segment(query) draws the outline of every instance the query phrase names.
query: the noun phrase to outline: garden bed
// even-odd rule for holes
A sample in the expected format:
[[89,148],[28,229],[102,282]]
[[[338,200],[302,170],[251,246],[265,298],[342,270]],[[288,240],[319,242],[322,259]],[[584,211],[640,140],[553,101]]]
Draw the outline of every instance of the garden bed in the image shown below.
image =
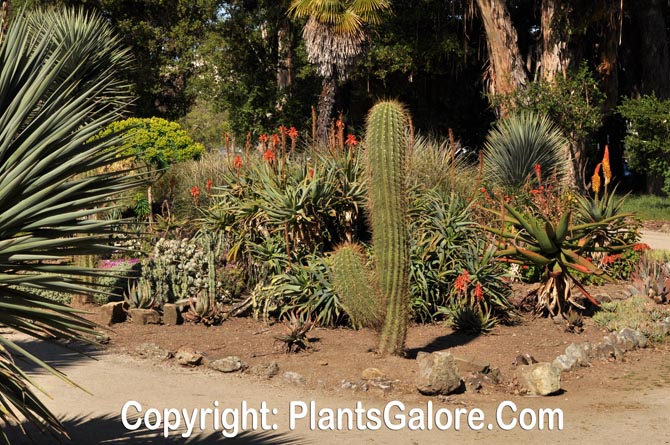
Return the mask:
[[[129,322],[113,325],[109,333],[111,351],[136,355],[138,346],[144,343],[153,343],[169,351],[192,350],[199,352],[209,361],[229,356],[237,356],[250,367],[275,362],[279,365],[279,373],[272,381],[282,381],[283,372],[294,371],[305,377],[307,388],[341,392],[361,380],[363,371],[368,368],[378,368],[392,383],[392,389],[382,395],[389,397],[418,395],[414,383],[418,369],[415,359],[418,352],[448,351],[456,356],[488,364],[500,370],[502,378],[501,384],[485,384],[479,392],[468,391],[458,397],[465,401],[485,395],[503,395],[518,393],[516,360],[518,356],[528,354],[540,362],[551,361],[563,352],[570,343],[600,343],[608,332],[605,328],[596,325],[592,318],[584,317],[583,332],[577,333],[568,332],[564,322],[522,314],[519,323],[513,326],[497,325],[491,335],[471,336],[460,334],[441,324],[414,325],[410,327],[406,345],[406,357],[381,357],[374,353],[378,338],[372,330],[330,329],[315,327],[310,333],[312,349],[304,352],[285,354],[275,337],[287,333],[284,323],[268,324],[248,318],[232,318],[217,326],[207,327],[201,324],[165,325],[140,325]],[[617,379],[624,368],[618,369],[651,354],[645,350],[629,352],[622,360],[595,360],[591,367],[563,373],[563,390],[574,391],[582,387],[581,378],[593,385],[601,379]],[[620,297],[626,288],[622,284],[591,288],[593,295]],[[651,347],[666,354],[668,347],[662,342]],[[657,305],[659,311],[668,312],[667,306]],[[244,378],[258,378],[250,375]],[[92,306],[87,309],[98,310]]]

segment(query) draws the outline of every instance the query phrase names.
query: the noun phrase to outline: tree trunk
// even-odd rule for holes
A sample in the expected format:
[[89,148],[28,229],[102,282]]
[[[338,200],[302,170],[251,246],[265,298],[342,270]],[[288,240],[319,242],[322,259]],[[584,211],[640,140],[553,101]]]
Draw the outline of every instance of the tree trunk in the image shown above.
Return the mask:
[[279,97],[277,107],[278,111],[282,109],[285,101],[285,95],[286,91],[290,86],[292,82],[292,58],[291,35],[291,28],[290,21],[286,17],[282,19],[277,32],[278,44],[277,84],[277,88],[279,93]]
[[322,90],[319,99],[318,107],[317,128],[316,138],[318,142],[325,144],[328,142],[328,130],[330,122],[330,118],[335,101],[335,98],[337,86],[334,77],[330,76],[325,76],[322,81]]
[[[488,85],[489,93],[493,95],[502,95],[512,93],[518,88],[525,86],[527,79],[517,41],[517,33],[511,22],[511,18],[504,0],[476,0],[480,15],[485,28],[489,59],[488,74]],[[507,110],[499,110],[500,115],[505,115]]]
[[655,93],[658,98],[663,99],[670,98],[670,55],[669,51],[667,29],[662,7],[661,0],[643,0],[631,5],[635,27],[640,33],[640,46],[639,59],[641,71],[641,78],[640,93],[645,94]]
[[552,83],[558,71],[565,79],[567,66],[569,65],[570,59],[567,50],[567,40],[560,35],[560,28],[558,30],[556,13],[560,6],[556,0],[543,0],[541,6],[542,49],[540,57],[540,74],[542,79]]

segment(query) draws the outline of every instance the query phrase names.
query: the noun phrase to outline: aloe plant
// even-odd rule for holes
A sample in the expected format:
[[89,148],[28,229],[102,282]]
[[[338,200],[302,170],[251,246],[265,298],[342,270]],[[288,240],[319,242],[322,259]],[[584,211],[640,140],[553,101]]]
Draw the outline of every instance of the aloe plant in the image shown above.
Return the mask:
[[609,280],[605,272],[597,267],[584,256],[585,252],[604,251],[612,252],[632,247],[627,245],[604,247],[587,246],[586,241],[594,230],[598,230],[611,222],[611,218],[594,223],[571,225],[572,211],[565,211],[557,222],[550,221],[543,217],[538,217],[522,215],[510,205],[505,203],[504,207],[506,211],[504,215],[495,211],[488,210],[504,218],[505,223],[512,228],[502,229],[486,228],[491,232],[500,236],[507,240],[497,255],[511,261],[538,267],[544,271],[544,281],[537,291],[536,312],[547,313],[552,316],[560,315],[566,318],[570,305],[583,309],[572,297],[571,283],[574,283],[591,303],[598,306],[598,302],[589,294],[575,277],[574,272],[597,275]]
[[[383,306],[384,313],[378,350],[382,354],[402,354],[408,324],[410,300],[409,277],[409,247],[407,223],[407,193],[405,187],[408,139],[406,135],[407,113],[399,103],[391,101],[378,102],[368,114],[366,134],[367,164],[369,179],[370,218],[372,225],[372,240],[376,264],[371,276],[360,274],[346,278],[347,272],[362,267],[359,255],[352,254],[351,247],[344,245],[334,252],[334,265],[340,264],[340,271],[335,273],[336,287],[346,291],[341,298],[358,313],[354,316],[374,326],[379,318],[376,313],[378,307]],[[368,293],[372,303],[363,303],[360,296]],[[344,282],[343,278],[358,279],[353,283]]]
[[[128,54],[105,20],[98,16],[71,9],[51,10],[15,15],[0,43],[0,211],[0,324],[38,339],[57,338],[93,341],[96,324],[80,316],[80,311],[39,296],[42,290],[91,295],[103,293],[86,285],[85,277],[105,274],[96,270],[73,264],[72,259],[76,256],[114,252],[109,243],[114,227],[124,227],[116,220],[87,218],[113,205],[114,196],[145,183],[127,173],[105,173],[102,168],[117,162],[123,140],[123,133],[111,134],[104,138],[92,139],[100,130],[117,118],[130,101],[129,87],[118,73],[129,63]],[[73,384],[66,376],[3,335],[0,339],[0,438],[7,421],[29,421],[56,435],[65,433],[63,426],[38,399],[31,388],[32,381],[11,358],[11,354],[19,354],[65,381]]]

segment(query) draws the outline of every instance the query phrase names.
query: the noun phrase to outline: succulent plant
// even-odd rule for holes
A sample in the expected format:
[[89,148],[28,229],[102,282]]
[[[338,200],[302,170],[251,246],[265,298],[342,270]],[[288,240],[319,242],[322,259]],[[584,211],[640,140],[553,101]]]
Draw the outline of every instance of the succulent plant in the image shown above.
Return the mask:
[[275,336],[275,339],[283,343],[284,352],[288,353],[293,352],[297,352],[302,350],[306,350],[310,348],[309,344],[310,340],[307,335],[314,325],[311,321],[302,321],[299,317],[292,313],[289,317],[286,327],[287,333],[283,335]]
[[451,325],[455,331],[471,335],[489,334],[497,324],[497,320],[492,315],[490,310],[487,311],[473,307],[455,304],[446,309],[446,311],[450,318]]
[[[409,280],[409,247],[407,223],[407,205],[406,176],[408,139],[406,131],[408,116],[403,106],[393,100],[376,103],[368,114],[366,134],[366,150],[369,181],[370,217],[372,225],[372,241],[375,258],[375,270],[369,275],[359,273],[354,277],[347,276],[347,271],[365,268],[348,243],[336,249],[334,256],[335,270],[339,262],[340,268],[334,272],[335,286],[345,292],[341,297],[346,305],[354,309],[354,317],[373,326],[379,318],[376,313],[381,306],[384,314],[378,350],[381,354],[402,354],[409,316],[410,297]],[[360,298],[367,294],[371,302],[366,302]],[[357,282],[349,281],[351,277]]]
[[155,297],[155,292],[153,291],[151,283],[145,279],[141,278],[129,284],[127,292],[124,295],[124,299],[130,308],[145,309],[151,309],[157,305],[157,301]]

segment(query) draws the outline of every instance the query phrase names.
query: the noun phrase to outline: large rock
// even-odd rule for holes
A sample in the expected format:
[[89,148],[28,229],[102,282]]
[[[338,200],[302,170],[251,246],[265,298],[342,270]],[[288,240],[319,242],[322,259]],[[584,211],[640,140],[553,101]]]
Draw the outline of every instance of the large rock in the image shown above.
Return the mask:
[[182,323],[183,321],[181,314],[178,307],[174,304],[167,303],[163,305],[163,323],[167,325],[177,325]]
[[108,326],[115,323],[120,323],[126,321],[126,311],[124,307],[124,302],[112,302],[101,306],[100,313],[100,324]]
[[129,315],[133,323],[142,325],[151,324],[161,324],[161,317],[159,313],[152,309],[140,309],[134,308],[129,310]]
[[561,354],[552,362],[552,366],[562,371],[571,371],[575,369],[579,366],[577,359],[573,356],[569,356],[565,354]]
[[521,380],[529,394],[545,396],[558,392],[561,388],[561,371],[549,363],[539,363],[529,366],[525,366],[521,368]]
[[209,367],[220,372],[227,373],[236,372],[241,370],[246,369],[247,365],[240,358],[236,356],[229,356],[224,358],[213,361],[209,363]]
[[438,352],[430,353],[419,352],[417,359],[419,370],[416,383],[416,386],[419,392],[425,395],[446,395],[463,390],[463,381],[460,376],[456,361],[450,352]]

